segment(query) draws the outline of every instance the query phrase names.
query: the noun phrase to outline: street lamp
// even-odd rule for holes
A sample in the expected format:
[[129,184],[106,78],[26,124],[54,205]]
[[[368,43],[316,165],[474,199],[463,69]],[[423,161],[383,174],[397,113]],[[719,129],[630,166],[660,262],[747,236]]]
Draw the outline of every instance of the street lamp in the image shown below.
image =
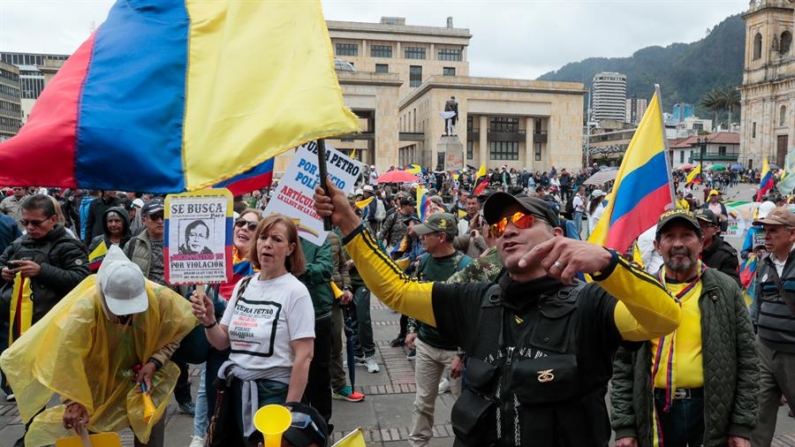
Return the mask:
[[699,143],[700,149],[700,171],[702,176],[702,180],[704,177],[703,162],[707,146],[708,140],[706,137],[701,137],[697,138],[697,140],[698,145]]

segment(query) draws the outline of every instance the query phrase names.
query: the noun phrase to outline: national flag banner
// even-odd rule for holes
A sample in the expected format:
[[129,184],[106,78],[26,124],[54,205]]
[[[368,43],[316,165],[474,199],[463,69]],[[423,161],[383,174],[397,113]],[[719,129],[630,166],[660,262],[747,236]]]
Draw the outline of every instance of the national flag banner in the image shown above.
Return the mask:
[[369,205],[374,199],[374,197],[369,197],[371,198],[361,200],[356,202],[355,204],[357,208],[362,209],[363,209]]
[[588,241],[625,253],[636,238],[645,231],[654,226],[662,213],[673,206],[673,196],[670,179],[669,166],[666,156],[666,142],[658,90],[653,97],[625,153],[624,158],[617,174],[610,200]]
[[783,194],[790,195],[795,189],[795,148],[791,148],[786,156],[784,166],[781,168],[784,174],[777,185],[777,189]]
[[0,184],[173,193],[208,188],[226,181],[241,182],[239,175],[250,171],[255,186],[268,183],[273,167],[266,162],[280,153],[313,140],[358,132],[358,118],[345,106],[334,68],[333,51],[319,0],[286,1],[117,0],[104,23],[68,59],[39,97],[28,121],[18,135],[0,145],[0,166],[14,166],[0,172]]
[[349,156],[352,160],[357,160],[356,155],[356,149],[354,148],[351,152]]
[[345,436],[331,447],[366,447],[365,439],[363,433],[359,427],[352,432]]
[[482,163],[476,175],[475,180],[475,185],[473,189],[473,195],[477,196],[481,194],[488,186],[489,182],[488,180],[486,164]]
[[89,266],[92,273],[96,273],[101,265],[107,253],[107,246],[103,241],[90,253],[88,258],[89,262]]
[[763,166],[762,168],[759,186],[756,198],[757,202],[761,201],[762,197],[769,191],[773,188],[774,184],[773,179],[773,175],[771,170],[767,159],[765,158],[763,161]]
[[422,186],[418,186],[416,194],[417,194],[416,203],[416,212],[420,222],[425,222],[425,220],[431,213],[431,207],[432,203],[427,193],[426,189]]
[[415,175],[419,177],[423,175],[424,173],[424,169],[418,164],[410,164],[405,167],[404,171]]
[[687,175],[686,179],[686,183],[691,183],[697,180],[697,176],[700,184],[701,165],[699,164]]

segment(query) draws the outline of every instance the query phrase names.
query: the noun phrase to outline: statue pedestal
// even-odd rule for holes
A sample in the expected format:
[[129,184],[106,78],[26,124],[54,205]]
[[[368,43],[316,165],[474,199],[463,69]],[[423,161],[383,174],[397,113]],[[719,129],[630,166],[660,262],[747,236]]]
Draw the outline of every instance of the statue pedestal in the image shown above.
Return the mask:
[[439,155],[439,159],[444,159],[444,169],[447,171],[463,170],[465,166],[465,154],[463,145],[457,136],[442,136],[439,143],[437,145],[437,152]]

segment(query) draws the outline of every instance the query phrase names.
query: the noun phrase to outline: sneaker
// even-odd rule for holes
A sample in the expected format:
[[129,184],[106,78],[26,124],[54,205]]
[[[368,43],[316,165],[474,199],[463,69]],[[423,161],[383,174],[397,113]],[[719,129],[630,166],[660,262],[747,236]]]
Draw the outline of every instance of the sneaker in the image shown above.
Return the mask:
[[439,394],[443,394],[449,392],[450,392],[450,383],[448,379],[447,378],[443,378],[439,384],[438,388],[438,392]]
[[380,369],[377,363],[374,358],[374,357],[371,356],[364,359],[364,365],[367,369],[368,373],[376,373],[380,372]]
[[16,401],[14,393],[9,393],[11,394],[6,395],[6,401],[9,402],[14,402]]
[[345,400],[351,402],[360,402],[364,400],[365,396],[363,393],[353,390],[351,386],[347,386],[347,385],[332,391],[332,399]]
[[407,359],[411,361],[415,360],[416,356],[416,350],[414,349],[412,349],[407,356]]
[[203,437],[197,436],[193,436],[190,444],[189,447],[204,447],[205,442],[205,438]]
[[405,337],[399,336],[398,337],[391,341],[390,343],[391,347],[400,347],[404,346],[405,342]]
[[195,408],[196,408],[194,403],[190,401],[182,403],[179,403],[179,409],[183,412],[191,416],[195,416]]

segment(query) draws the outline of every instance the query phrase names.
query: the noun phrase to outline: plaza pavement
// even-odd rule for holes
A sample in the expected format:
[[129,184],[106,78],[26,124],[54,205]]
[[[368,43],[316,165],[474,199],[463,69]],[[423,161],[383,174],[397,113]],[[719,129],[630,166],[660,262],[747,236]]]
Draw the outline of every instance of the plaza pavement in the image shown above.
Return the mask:
[[[399,316],[377,301],[372,301],[373,328],[377,351],[376,357],[381,369],[380,373],[370,374],[363,367],[356,367],[356,388],[365,393],[367,397],[363,402],[353,403],[334,400],[332,422],[334,426],[333,441],[357,427],[362,427],[368,447],[408,447],[407,437],[410,429],[415,387],[414,388],[413,363],[407,360],[405,348],[390,348],[389,341],[397,335],[399,327]],[[176,410],[176,404],[173,400],[167,415],[166,447],[188,447],[193,433],[193,419]],[[434,437],[430,443],[431,447],[453,446],[453,435],[449,417],[454,400],[449,393],[440,396],[437,401],[435,416]],[[24,428],[14,404],[5,402],[5,398],[0,391],[0,447],[10,447],[22,433]],[[788,417],[786,407],[780,407],[777,430],[773,447],[795,447],[795,419]],[[727,200],[748,200],[753,190],[751,185],[742,185],[729,191]],[[132,446],[132,436],[129,430],[121,434],[125,446]],[[194,397],[198,383],[198,369],[192,369]]]

